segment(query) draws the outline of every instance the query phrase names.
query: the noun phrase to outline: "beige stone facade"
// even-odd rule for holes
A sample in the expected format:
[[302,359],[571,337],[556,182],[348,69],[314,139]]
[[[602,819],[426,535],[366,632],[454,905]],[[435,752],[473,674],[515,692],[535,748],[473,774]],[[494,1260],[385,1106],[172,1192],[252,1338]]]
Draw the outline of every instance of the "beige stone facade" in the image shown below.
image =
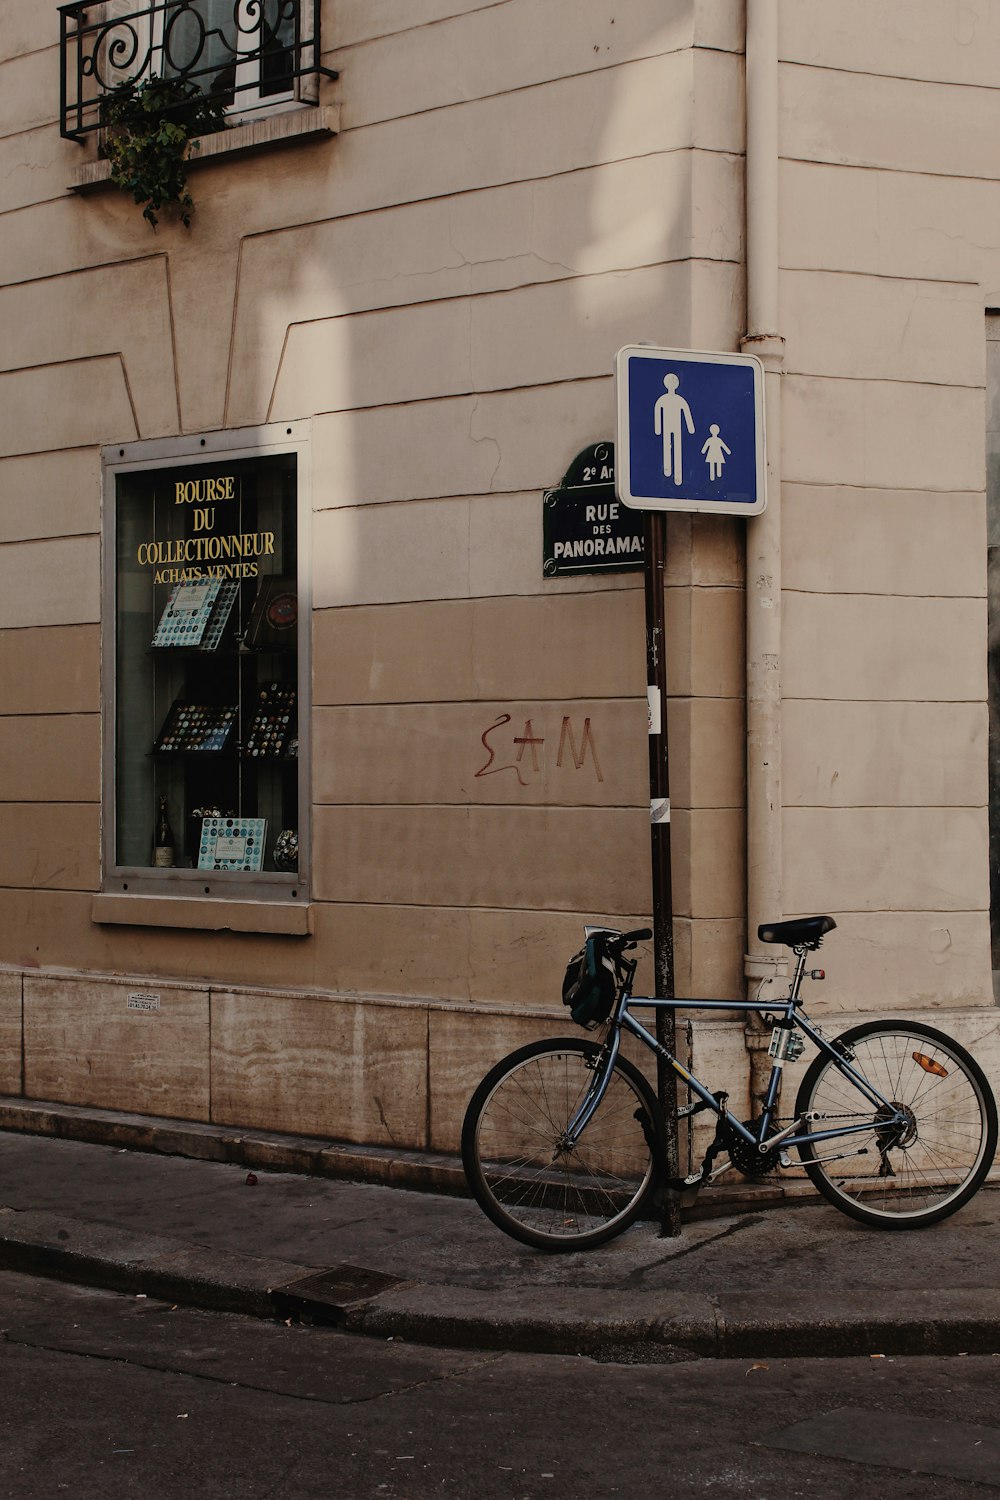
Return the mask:
[[[736,351],[745,332],[744,4],[726,0],[323,0],[319,103],[220,138],[190,174],[197,209],[189,231],[165,212],[156,233],[102,176],[95,145],[60,138],[56,5],[6,0],[0,85],[0,1090],[12,1094],[442,1150],[454,1149],[465,1099],[488,1064],[525,1039],[565,1028],[558,984],[586,920],[638,925],[650,912],[642,575],[542,576],[542,494],[586,445],[614,437],[612,356],[625,343]],[[780,235],[784,915],[829,911],[838,923],[816,1012],[935,1012],[997,1071],[990,933],[985,477],[985,312],[1000,305],[1000,215],[993,127],[1000,12],[993,0],[780,0]],[[311,664],[308,911],[294,932],[236,902],[109,901],[102,875],[102,627],[107,637],[102,456],[113,445],[246,430],[283,422],[308,424]],[[741,995],[746,935],[744,522],[671,516],[666,593],[678,992]],[[696,1055],[722,1059],[734,1094],[743,1062],[742,1027],[716,1022],[695,1029]],[[136,990],[157,993],[157,1010],[128,1009]]]

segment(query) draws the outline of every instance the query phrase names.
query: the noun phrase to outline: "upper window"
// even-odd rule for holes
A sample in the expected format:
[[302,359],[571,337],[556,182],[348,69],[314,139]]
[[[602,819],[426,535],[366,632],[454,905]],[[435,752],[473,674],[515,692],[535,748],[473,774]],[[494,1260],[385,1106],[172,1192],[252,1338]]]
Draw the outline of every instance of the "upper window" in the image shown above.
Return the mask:
[[194,0],[164,8],[156,16],[157,47],[162,57],[162,75],[166,78],[191,78],[204,94],[218,97],[240,113],[266,103],[293,99],[298,25],[298,6],[291,0],[260,0],[251,6],[250,0],[234,5],[232,0]]
[[77,0],[61,7],[62,135],[79,140],[102,125],[101,99],[120,85],[156,78],[180,80],[222,103],[235,121],[259,111],[317,101],[316,79],[321,71],[319,31],[320,0]]

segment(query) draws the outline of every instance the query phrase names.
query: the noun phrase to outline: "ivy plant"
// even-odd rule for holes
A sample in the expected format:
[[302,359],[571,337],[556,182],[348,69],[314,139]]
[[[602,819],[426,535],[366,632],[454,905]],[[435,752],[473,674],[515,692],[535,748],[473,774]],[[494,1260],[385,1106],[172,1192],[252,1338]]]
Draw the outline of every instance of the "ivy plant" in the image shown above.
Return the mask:
[[178,79],[160,79],[154,76],[141,81],[123,83],[107,94],[103,106],[104,124],[103,151],[111,166],[111,181],[129,192],[154,230],[163,205],[177,204],[183,224],[189,226],[194,204],[187,186],[185,159],[190,144],[196,149],[199,135],[225,129],[225,103],[202,95],[194,83]]

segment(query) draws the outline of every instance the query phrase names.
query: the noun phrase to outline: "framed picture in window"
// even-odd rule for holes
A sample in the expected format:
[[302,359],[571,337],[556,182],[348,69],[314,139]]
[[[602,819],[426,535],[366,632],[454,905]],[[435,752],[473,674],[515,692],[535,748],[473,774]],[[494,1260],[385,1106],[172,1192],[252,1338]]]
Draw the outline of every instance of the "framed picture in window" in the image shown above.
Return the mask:
[[198,869],[212,871],[244,871],[259,872],[262,867],[264,845],[266,833],[266,820],[261,818],[220,817],[209,816],[203,819],[198,861]]

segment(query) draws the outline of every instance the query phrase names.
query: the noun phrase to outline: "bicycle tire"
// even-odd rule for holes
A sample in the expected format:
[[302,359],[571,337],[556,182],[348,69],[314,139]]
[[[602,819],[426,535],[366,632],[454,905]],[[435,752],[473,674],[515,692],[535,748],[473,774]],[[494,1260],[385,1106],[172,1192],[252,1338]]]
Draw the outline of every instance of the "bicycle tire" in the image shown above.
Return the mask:
[[[889,1020],[864,1023],[845,1031],[837,1040],[854,1054],[852,1066],[887,1098],[907,1111],[911,1123],[903,1133],[879,1123],[877,1112],[871,1112],[871,1131],[856,1136],[798,1145],[805,1170],[819,1192],[839,1210],[867,1225],[899,1230],[927,1226],[950,1216],[971,1199],[991,1168],[997,1144],[997,1108],[992,1092],[980,1065],[951,1037],[919,1022]],[[858,1090],[822,1052],[804,1074],[796,1099],[796,1118],[815,1110],[825,1117],[814,1122],[816,1129],[831,1128],[870,1109]]]
[[662,1137],[658,1104],[648,1082],[631,1062],[619,1056],[604,1098],[573,1151],[560,1152],[560,1141],[591,1080],[602,1049],[598,1043],[568,1037],[527,1044],[496,1064],[473,1093],[463,1122],[462,1157],[468,1183],[481,1209],[498,1228],[522,1243],[546,1251],[571,1251],[595,1247],[621,1233],[636,1219],[653,1188],[660,1154],[653,1148]]

